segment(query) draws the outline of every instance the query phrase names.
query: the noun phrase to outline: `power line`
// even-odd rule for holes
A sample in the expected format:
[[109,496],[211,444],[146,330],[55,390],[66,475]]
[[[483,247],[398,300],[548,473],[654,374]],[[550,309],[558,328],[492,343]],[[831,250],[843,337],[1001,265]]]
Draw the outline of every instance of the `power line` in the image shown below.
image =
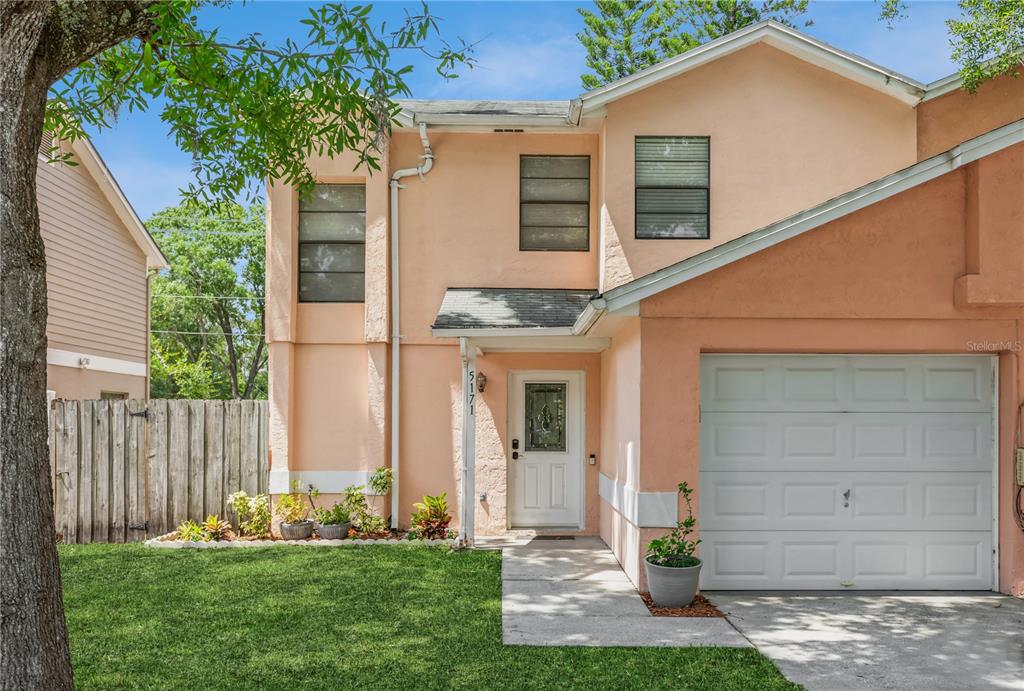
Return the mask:
[[152,233],[174,233],[195,234],[218,235],[255,236],[264,236],[266,231],[224,231],[208,230],[185,228],[169,228],[147,227],[147,230]]
[[[151,333],[156,334],[196,335],[226,335],[221,331],[211,332],[189,331],[165,330],[151,330]],[[241,337],[264,337],[265,333],[263,333],[230,332],[230,335]]]
[[162,294],[153,294],[152,298],[194,299],[215,300],[231,300],[254,301],[265,301],[264,297],[221,296],[189,295]]

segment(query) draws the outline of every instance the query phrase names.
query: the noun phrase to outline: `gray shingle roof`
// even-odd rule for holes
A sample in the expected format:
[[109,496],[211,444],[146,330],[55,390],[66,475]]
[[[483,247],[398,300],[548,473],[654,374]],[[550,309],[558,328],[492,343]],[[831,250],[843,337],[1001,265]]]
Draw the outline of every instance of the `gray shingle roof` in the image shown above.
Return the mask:
[[447,100],[403,99],[396,101],[398,105],[406,110],[425,115],[479,115],[502,116],[545,116],[555,118],[566,118],[569,110],[569,101],[511,100]]
[[597,294],[595,290],[478,288],[448,288],[432,328],[437,329],[526,328],[548,328],[571,327],[589,302]]

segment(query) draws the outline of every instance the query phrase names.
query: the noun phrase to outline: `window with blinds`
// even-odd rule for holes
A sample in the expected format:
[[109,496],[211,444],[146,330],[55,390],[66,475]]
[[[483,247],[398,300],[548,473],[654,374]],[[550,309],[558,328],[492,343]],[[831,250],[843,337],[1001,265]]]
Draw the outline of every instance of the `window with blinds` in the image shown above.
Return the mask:
[[299,260],[299,302],[364,302],[365,244],[365,185],[324,184],[316,186],[309,200],[300,199],[298,244]]
[[674,137],[644,136],[635,139],[635,236],[640,239],[684,239],[709,237],[709,193],[710,137],[692,136]]
[[520,249],[547,251],[587,251],[589,247],[590,156],[555,156],[525,155],[520,157]]

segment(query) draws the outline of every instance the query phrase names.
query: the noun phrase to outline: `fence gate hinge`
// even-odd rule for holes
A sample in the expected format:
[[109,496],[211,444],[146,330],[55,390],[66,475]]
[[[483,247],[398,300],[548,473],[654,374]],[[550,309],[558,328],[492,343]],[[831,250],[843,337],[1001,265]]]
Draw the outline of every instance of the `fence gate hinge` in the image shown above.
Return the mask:
[[148,420],[149,417],[148,412],[148,408],[141,411],[135,412],[129,412],[129,417],[142,417]]
[[129,530],[140,531],[148,531],[149,529],[148,520],[141,523],[131,523],[127,526]]

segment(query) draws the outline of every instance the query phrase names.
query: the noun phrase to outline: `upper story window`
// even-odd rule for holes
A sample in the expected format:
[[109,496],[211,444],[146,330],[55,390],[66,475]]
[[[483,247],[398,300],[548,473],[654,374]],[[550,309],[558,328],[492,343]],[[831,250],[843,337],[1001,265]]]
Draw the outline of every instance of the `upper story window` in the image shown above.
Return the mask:
[[590,156],[559,156],[525,155],[520,157],[520,250],[588,251],[589,245]]
[[298,244],[299,262],[299,302],[364,302],[365,247],[365,186],[346,184],[318,184],[308,200],[300,200]]
[[640,239],[703,239],[709,237],[709,189],[710,145],[709,136],[666,137],[662,136],[640,136],[635,141],[635,236]]

